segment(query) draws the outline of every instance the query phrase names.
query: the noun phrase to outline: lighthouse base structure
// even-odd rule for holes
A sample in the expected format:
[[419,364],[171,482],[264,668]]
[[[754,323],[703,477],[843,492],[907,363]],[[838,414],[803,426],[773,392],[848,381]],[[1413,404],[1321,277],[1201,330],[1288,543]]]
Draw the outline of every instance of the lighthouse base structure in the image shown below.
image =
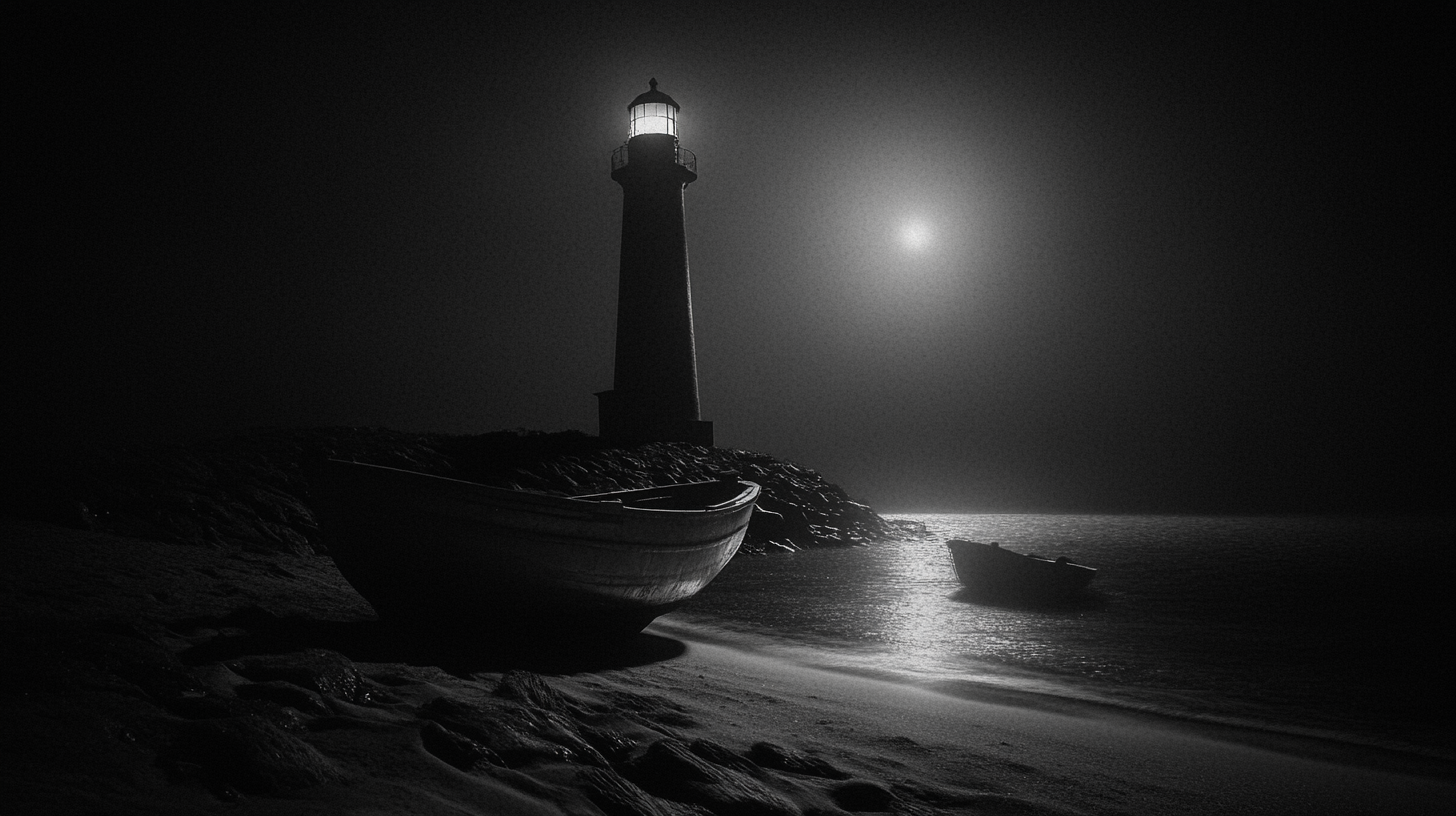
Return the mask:
[[713,423],[709,421],[661,415],[661,398],[651,393],[633,393],[616,390],[597,392],[599,415],[599,435],[603,438],[622,445],[635,445],[658,441],[679,442],[710,447],[714,445]]

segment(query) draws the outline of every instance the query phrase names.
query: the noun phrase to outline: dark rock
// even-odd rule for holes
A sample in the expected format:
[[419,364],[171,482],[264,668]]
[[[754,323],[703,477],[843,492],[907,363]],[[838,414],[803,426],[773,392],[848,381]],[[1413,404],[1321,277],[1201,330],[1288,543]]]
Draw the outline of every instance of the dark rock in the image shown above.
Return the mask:
[[103,633],[89,634],[71,647],[90,659],[100,668],[133,684],[155,703],[165,704],[185,693],[200,690],[200,685],[172,650],[139,633],[128,635]]
[[176,768],[196,765],[205,779],[217,789],[232,786],[241,790],[277,795],[318,785],[338,777],[339,773],[332,763],[304,741],[278,728],[259,716],[242,717],[187,723],[177,743],[163,760]]
[[829,793],[835,804],[847,811],[856,812],[877,812],[890,810],[897,798],[889,789],[878,783],[866,780],[853,779],[837,783],[829,789]]
[[551,712],[531,708],[512,701],[496,699],[469,704],[447,697],[438,697],[426,704],[420,711],[421,718],[432,720],[479,743],[499,757],[506,766],[513,768],[539,761],[548,761],[607,766],[607,761],[577,730],[573,722]]
[[695,755],[685,744],[673,739],[662,739],[650,745],[643,756],[628,766],[629,776],[642,788],[652,794],[684,803],[700,805],[718,816],[798,816],[800,811],[789,799],[749,775],[714,764]]
[[[745,542],[748,551],[761,551],[768,541],[777,541],[792,547],[856,545],[885,538],[893,527],[864,505],[851,501],[841,490],[810,469],[761,454],[739,450],[701,447],[678,443],[653,443],[631,448],[612,448],[591,437],[562,435],[554,448],[543,439],[535,450],[542,459],[524,461],[504,480],[506,486],[519,485],[564,495],[644,487],[683,481],[711,480],[730,473],[758,483],[764,488],[758,504],[766,512],[754,514]],[[484,476],[462,473],[461,477],[484,481]],[[453,448],[446,442],[440,449],[448,454]]]
[[316,522],[306,473],[308,463],[332,457],[403,468],[504,487],[570,495],[712,479],[731,473],[761,484],[763,492],[745,540],[745,552],[763,552],[771,541],[784,549],[865,544],[889,536],[892,525],[808,468],[749,451],[660,442],[623,449],[581,432],[504,431],[477,435],[416,434],[373,428],[323,428],[319,429],[264,429],[181,445],[134,446],[92,452],[87,459],[46,468],[48,475],[16,510],[47,520],[123,535],[211,546],[239,547],[256,551],[306,553],[326,551],[328,545]]
[[334,456],[432,472],[448,467],[446,460],[431,447],[435,436],[365,428],[327,428],[299,430],[264,429],[186,444],[132,445],[91,451],[82,459],[49,467],[44,489],[52,495],[35,496],[31,502],[40,518],[115,534],[211,546],[238,546],[268,551],[313,552],[323,548],[300,464],[307,459]]
[[585,768],[577,775],[578,782],[585,790],[587,797],[608,816],[711,816],[711,812],[697,805],[680,803],[655,797],[613,771],[596,768]]
[[335,697],[350,702],[366,704],[372,702],[367,682],[350,660],[340,653],[323,649],[311,649],[303,651],[279,655],[252,656],[226,663],[229,669],[255,682],[284,681],[299,687]]
[[581,725],[580,730],[582,737],[606,759],[612,763],[626,761],[637,745],[637,741],[614,729],[601,729],[586,725]]
[[756,777],[761,775],[760,767],[750,760],[734,752],[718,743],[703,739],[695,739],[689,745],[689,749],[696,755],[714,764],[752,776]]
[[687,710],[672,700],[663,696],[618,690],[608,690],[601,693],[605,704],[604,710],[620,713],[658,731],[679,727],[687,728],[697,726],[697,722]]
[[0,661],[0,694],[18,695],[37,691],[64,694],[83,688],[101,688],[163,706],[185,694],[201,691],[199,682],[169,648],[139,628],[109,620],[87,625],[72,621],[48,620],[43,623],[23,619],[0,622],[0,642],[5,643],[5,658]]
[[470,771],[484,764],[503,767],[507,764],[490,749],[464,735],[456,733],[434,721],[427,721],[421,731],[422,743],[427,751],[449,764],[463,771]]
[[824,760],[807,754],[766,742],[759,742],[752,745],[747,757],[761,767],[829,779],[846,779],[851,775],[836,768]]
[[189,720],[223,719],[250,716],[259,717],[284,730],[303,733],[306,729],[302,715],[296,708],[283,706],[270,700],[258,699],[245,699],[208,693],[192,693],[183,695],[168,702],[166,709],[176,715]]
[[556,690],[552,688],[536,673],[520,670],[509,670],[502,677],[495,691],[496,696],[563,715],[571,715],[573,710],[572,704]]
[[239,698],[247,700],[266,700],[281,706],[291,707],[305,714],[324,716],[333,713],[320,694],[283,680],[273,680],[260,683],[243,684],[236,688],[236,692]]

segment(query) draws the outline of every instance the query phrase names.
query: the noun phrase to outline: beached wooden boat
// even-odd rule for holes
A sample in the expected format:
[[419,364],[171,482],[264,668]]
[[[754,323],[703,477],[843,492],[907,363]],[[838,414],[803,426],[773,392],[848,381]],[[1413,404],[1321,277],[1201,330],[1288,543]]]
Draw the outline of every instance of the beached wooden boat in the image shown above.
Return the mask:
[[1030,603],[1066,600],[1085,588],[1098,572],[1093,568],[1074,563],[1063,557],[1051,560],[1032,555],[1025,555],[1001,548],[996,542],[988,544],[963,540],[949,540],[948,545],[958,579],[975,595],[1001,600]]
[[734,478],[566,498],[499,488],[388,467],[329,460],[313,479],[322,532],[342,575],[369,601],[384,620],[447,625],[458,631],[476,630],[487,636],[548,635],[587,637],[636,633],[656,617],[691,599],[721,571],[741,545],[760,487]]

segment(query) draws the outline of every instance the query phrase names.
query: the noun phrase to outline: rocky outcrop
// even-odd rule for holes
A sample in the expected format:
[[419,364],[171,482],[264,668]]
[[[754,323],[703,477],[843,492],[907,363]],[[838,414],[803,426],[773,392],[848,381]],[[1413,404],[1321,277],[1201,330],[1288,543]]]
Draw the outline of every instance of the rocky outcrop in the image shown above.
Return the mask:
[[498,486],[561,495],[575,495],[710,479],[729,473],[759,483],[763,489],[742,550],[747,553],[869,543],[890,534],[891,524],[810,469],[757,452],[660,442],[624,449],[579,432],[504,431],[477,435],[416,434],[375,428],[325,428],[300,430],[263,430],[186,444],[141,446],[95,452],[84,460],[35,469],[44,475],[13,511],[19,515],[133,537],[269,551],[320,552],[325,550],[313,513],[304,463],[311,459],[334,457],[415,470]]
[[[570,432],[562,434],[495,434],[446,440],[440,447],[464,479],[567,496],[713,479],[728,473],[759,484],[763,489],[745,544],[748,551],[865,544],[886,536],[891,527],[870,508],[851,499],[844,491],[809,468],[763,454],[744,450],[703,447],[679,443],[653,443],[631,448],[610,447],[596,438]],[[493,463],[505,461],[516,463],[504,474]],[[504,456],[496,452],[503,448],[512,452]]]

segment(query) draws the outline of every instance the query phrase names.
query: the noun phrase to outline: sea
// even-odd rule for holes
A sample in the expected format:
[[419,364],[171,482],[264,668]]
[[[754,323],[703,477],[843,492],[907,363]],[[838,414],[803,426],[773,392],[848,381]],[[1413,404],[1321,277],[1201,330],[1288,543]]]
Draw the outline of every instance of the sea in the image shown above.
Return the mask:
[[[867,675],[968,695],[1006,695],[1117,708],[1125,712],[1412,754],[1441,762],[1456,761],[1456,669],[1452,669],[1456,522],[1449,518],[1151,516],[1147,515],[887,514],[901,532],[889,540],[865,546],[738,557],[689,605],[669,615],[729,641],[736,639],[805,665]],[[1013,551],[1070,559],[1099,570],[1084,596],[1053,608],[1027,608],[980,603],[966,595],[956,578],[945,541],[955,538],[998,543]]]

